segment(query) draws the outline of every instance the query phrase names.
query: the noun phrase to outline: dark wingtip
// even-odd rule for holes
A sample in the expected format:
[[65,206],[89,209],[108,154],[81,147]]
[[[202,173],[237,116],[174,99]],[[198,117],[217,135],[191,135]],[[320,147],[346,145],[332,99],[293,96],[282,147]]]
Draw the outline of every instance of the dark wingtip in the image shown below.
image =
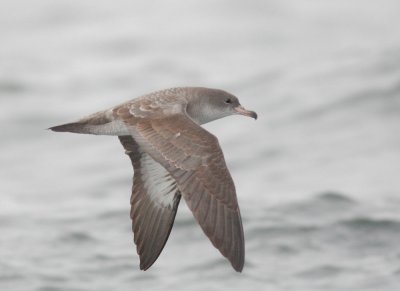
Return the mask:
[[145,271],[149,269],[153,264],[156,261],[154,260],[155,261],[148,263],[150,262],[143,262],[141,258],[140,266],[140,270]]
[[141,263],[139,267],[141,271],[145,271],[149,268],[144,267]]
[[243,267],[243,265],[239,265],[241,266],[233,266],[233,268],[234,268],[236,272],[241,273],[242,273]]
[[241,260],[237,262],[231,261],[231,264],[235,271],[241,273],[243,269],[244,265],[244,259],[239,259]]

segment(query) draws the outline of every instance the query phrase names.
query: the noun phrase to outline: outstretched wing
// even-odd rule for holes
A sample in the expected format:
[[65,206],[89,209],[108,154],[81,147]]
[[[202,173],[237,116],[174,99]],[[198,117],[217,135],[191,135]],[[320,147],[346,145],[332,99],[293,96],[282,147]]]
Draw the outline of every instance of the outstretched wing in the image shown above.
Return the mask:
[[224,157],[216,137],[198,125],[184,114],[177,114],[156,118],[137,118],[130,112],[128,107],[121,107],[114,111],[124,123],[132,129],[132,135],[141,148],[166,169],[175,180],[180,191],[199,224],[216,248],[229,260],[236,271],[241,271],[244,264],[244,238],[240,212],[238,206],[234,184],[225,162]]
[[131,136],[118,136],[125,149],[126,153],[130,158],[134,169],[134,175],[131,200],[131,210],[130,214],[132,221],[132,228],[134,235],[134,241],[137,247],[137,251],[140,257],[140,269],[146,270],[156,261],[167,241],[174,222],[181,195],[180,194],[175,181],[167,171],[158,163],[151,158],[147,153],[143,152]]

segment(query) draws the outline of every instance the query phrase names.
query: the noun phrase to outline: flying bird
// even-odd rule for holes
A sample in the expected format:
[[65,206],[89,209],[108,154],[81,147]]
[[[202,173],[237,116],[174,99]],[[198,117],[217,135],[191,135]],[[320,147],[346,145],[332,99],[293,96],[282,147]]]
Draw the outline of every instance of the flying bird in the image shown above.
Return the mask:
[[224,157],[217,138],[199,125],[228,116],[239,114],[257,119],[257,114],[242,107],[239,102],[238,98],[227,92],[221,90],[198,87],[182,87],[168,89],[151,93],[132,100],[107,110],[95,113],[75,122],[52,127],[50,129],[57,132],[70,132],[74,133],[117,136],[131,161],[134,171],[130,214],[134,239],[140,259],[140,269],[146,270],[155,262],[165,245],[173,225],[180,200],[182,195],[202,229],[215,247],[228,259],[235,270],[241,272],[244,265],[245,253],[243,228],[234,183],[226,165]]

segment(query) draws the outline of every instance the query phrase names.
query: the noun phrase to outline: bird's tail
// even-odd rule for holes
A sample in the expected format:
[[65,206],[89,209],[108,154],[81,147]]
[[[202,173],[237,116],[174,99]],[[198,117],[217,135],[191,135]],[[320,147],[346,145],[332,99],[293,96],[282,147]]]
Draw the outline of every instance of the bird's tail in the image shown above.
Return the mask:
[[91,115],[75,122],[64,124],[52,127],[48,129],[57,132],[68,132],[86,134],[109,135],[117,135],[113,131],[113,120],[112,116],[109,111],[103,111]]
[[78,122],[74,122],[56,126],[48,128],[51,130],[57,132],[63,132],[82,133],[91,133],[88,125],[79,121]]

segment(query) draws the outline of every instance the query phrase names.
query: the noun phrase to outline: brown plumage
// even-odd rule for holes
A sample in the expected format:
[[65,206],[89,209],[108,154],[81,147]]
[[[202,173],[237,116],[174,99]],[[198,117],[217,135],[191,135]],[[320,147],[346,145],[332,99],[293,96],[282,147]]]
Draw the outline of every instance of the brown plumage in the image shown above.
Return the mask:
[[55,131],[112,135],[117,135],[132,163],[134,170],[134,179],[131,200],[131,214],[134,239],[140,259],[140,268],[146,270],[156,261],[167,240],[173,224],[180,199],[182,195],[202,229],[216,248],[229,260],[236,271],[242,271],[244,263],[244,240],[242,223],[234,184],[225,162],[223,154],[216,137],[198,125],[236,113],[256,118],[256,114],[243,108],[236,97],[224,91],[204,88],[175,88],[156,92],[133,100],[105,111],[94,114],[77,122],[50,128]]

